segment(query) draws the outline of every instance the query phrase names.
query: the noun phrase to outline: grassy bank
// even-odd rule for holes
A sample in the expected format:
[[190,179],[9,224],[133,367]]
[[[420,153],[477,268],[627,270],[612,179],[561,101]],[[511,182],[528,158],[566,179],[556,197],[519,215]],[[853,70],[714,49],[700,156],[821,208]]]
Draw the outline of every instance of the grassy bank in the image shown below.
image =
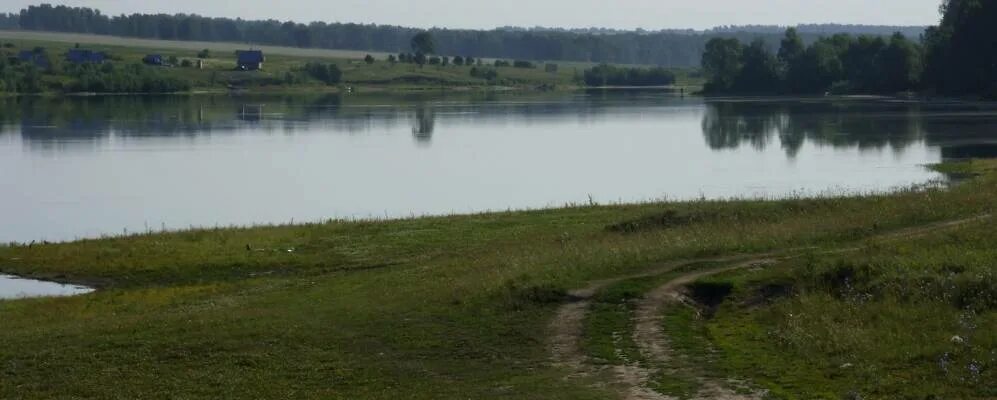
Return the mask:
[[[250,397],[254,398],[433,399],[455,398],[566,399],[613,398],[611,388],[567,378],[570,372],[551,364],[546,325],[569,290],[595,280],[639,272],[673,259],[758,252],[804,246],[829,248],[854,245],[871,235],[931,222],[990,213],[997,201],[993,162],[965,167],[984,174],[949,190],[912,190],[866,197],[772,201],[713,201],[589,207],[387,221],[337,222],[307,225],[165,233],[47,245],[0,247],[0,272],[97,285],[99,292],[74,298],[0,301],[0,398],[23,398]],[[848,347],[824,323],[836,314],[877,330],[858,333],[898,332],[898,339],[869,340],[854,350],[880,342],[884,353],[901,355],[912,351],[934,367],[933,351],[949,345],[951,335],[962,335],[974,346],[993,346],[993,308],[978,308],[974,323],[981,328],[947,334],[940,345],[933,336],[902,335],[900,319],[879,327],[877,314],[940,324],[960,321],[950,302],[928,302],[904,317],[909,303],[890,302],[884,312],[858,310],[865,320],[854,319],[848,298],[810,289],[797,291],[815,297],[790,297],[743,312],[740,303],[725,304],[707,328],[723,350],[739,357],[717,361],[739,374],[755,360],[807,356],[793,364],[758,367],[757,384],[780,388],[790,397],[817,381],[832,393],[883,370],[927,377],[901,358],[882,358],[882,364],[844,358],[832,360],[855,364],[851,374],[818,381],[760,379],[781,374],[795,364],[808,377],[827,363],[823,351],[839,354]],[[852,255],[864,268],[892,276],[903,271],[902,259],[917,260],[924,276],[951,270],[948,260],[964,260],[965,271],[978,272],[993,259],[991,233],[967,228],[965,232],[925,239],[944,246],[900,242],[893,258],[888,247],[871,248],[883,257]],[[808,269],[789,263],[769,271],[773,279],[811,281]],[[621,304],[648,285],[633,283],[601,298],[602,305]],[[625,306],[623,318],[606,313],[587,324],[593,336],[627,320]],[[803,325],[786,326],[786,311],[797,315],[797,308],[816,319]],[[951,366],[985,355],[971,349],[953,356]],[[771,330],[794,336],[786,342],[767,342]],[[612,356],[603,342],[593,341],[588,350]],[[933,380],[932,384],[955,385],[959,380]],[[958,251],[982,249],[961,259]]]
[[[188,42],[122,38],[107,36],[43,32],[0,31],[0,43],[14,46],[1,49],[13,54],[17,51],[42,47],[54,58],[58,58],[71,48],[76,47],[106,52],[113,57],[111,63],[119,66],[140,63],[147,54],[158,54],[167,59],[174,56],[179,64],[188,59],[192,67],[148,67],[163,78],[174,78],[190,84],[192,92],[225,92],[234,87],[255,92],[336,92],[345,90],[358,91],[447,89],[452,90],[511,89],[530,90],[568,90],[583,87],[581,77],[585,69],[593,66],[588,63],[550,61],[535,63],[534,68],[490,67],[494,60],[486,58],[484,68],[496,70],[498,78],[490,79],[472,75],[472,66],[442,65],[419,65],[389,62],[387,53],[309,49],[271,46],[255,46],[267,56],[263,71],[236,71],[235,51],[249,49],[248,45],[228,43]],[[343,73],[339,84],[329,85],[302,71],[308,62],[335,63]],[[685,88],[691,93],[702,84],[702,79],[687,71],[676,71],[678,80],[675,86]],[[60,92],[55,88],[72,86],[69,77],[50,74],[42,77],[49,93]],[[557,64],[556,72],[546,72],[545,64]],[[208,58],[198,58],[198,53],[205,49],[210,52]],[[363,60],[368,53],[375,58],[372,64]],[[203,69],[193,68],[199,59],[203,62]]]

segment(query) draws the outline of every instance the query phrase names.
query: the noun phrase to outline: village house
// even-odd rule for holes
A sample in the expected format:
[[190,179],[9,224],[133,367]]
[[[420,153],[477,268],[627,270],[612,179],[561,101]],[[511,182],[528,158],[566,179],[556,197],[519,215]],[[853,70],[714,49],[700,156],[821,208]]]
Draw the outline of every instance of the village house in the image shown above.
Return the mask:
[[155,54],[149,54],[144,57],[142,61],[148,65],[160,66],[164,65],[164,59],[161,55]]
[[105,53],[82,49],[70,49],[65,57],[67,61],[74,64],[100,64],[104,63],[107,57]]
[[20,62],[25,63],[32,64],[38,68],[43,69],[47,69],[51,67],[48,59],[42,51],[36,50],[24,50],[19,52],[17,58]]
[[237,56],[237,69],[247,71],[251,71],[262,70],[265,57],[262,51],[258,50],[252,50],[240,51],[242,50],[236,52]]

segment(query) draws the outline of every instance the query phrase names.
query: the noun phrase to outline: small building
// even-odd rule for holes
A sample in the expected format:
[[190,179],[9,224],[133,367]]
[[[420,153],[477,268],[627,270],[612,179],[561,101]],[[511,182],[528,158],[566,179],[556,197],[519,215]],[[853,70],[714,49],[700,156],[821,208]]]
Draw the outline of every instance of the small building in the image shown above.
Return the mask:
[[160,66],[164,65],[164,60],[162,56],[157,54],[149,54],[144,57],[142,61],[148,65]]
[[262,70],[265,57],[262,51],[258,50],[249,50],[245,51],[236,51],[237,59],[237,69],[247,71],[251,71]]
[[104,63],[107,57],[105,53],[82,49],[70,49],[66,56],[67,61],[74,64],[100,64]]
[[28,64],[32,64],[37,67],[43,69],[48,69],[50,66],[49,60],[43,52],[35,50],[24,50],[19,52],[17,58],[20,62]]

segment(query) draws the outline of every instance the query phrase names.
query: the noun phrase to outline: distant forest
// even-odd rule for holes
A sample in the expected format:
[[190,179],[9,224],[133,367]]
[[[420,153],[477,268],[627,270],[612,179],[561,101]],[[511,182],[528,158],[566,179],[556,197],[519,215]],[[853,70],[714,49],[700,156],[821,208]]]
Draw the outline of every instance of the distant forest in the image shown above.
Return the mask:
[[[141,14],[106,16],[96,9],[43,5],[29,7],[16,14],[0,15],[0,28],[17,28],[27,30],[85,33],[156,39],[202,41],[219,41],[303,47],[379,51],[394,53],[409,50],[411,37],[422,30],[407,27],[366,24],[313,22],[307,25],[288,21],[215,18],[184,14]],[[436,42],[436,49],[439,54],[530,60],[561,60],[606,63],[655,65],[669,67],[698,67],[705,44],[715,37],[735,38],[745,42],[760,37],[772,50],[777,48],[785,28],[773,26],[745,26],[741,27],[721,27],[706,31],[678,30],[648,31],[625,31],[606,29],[502,28],[491,30],[454,30],[434,28],[430,30]],[[888,35],[899,31],[910,37],[919,37],[925,28],[915,27],[828,25],[802,25],[797,28],[804,43],[813,43],[821,36],[833,33]]]
[[946,0],[941,7],[944,16],[939,26],[928,28],[919,40],[911,40],[899,33],[888,37],[838,34],[822,38],[807,45],[795,29],[787,29],[776,53],[771,51],[766,43],[759,40],[746,44],[734,38],[713,38],[707,43],[702,62],[702,70],[709,80],[704,88],[709,93],[765,94],[878,93],[890,94],[907,91],[963,96],[968,95],[997,99],[997,23],[997,1]]

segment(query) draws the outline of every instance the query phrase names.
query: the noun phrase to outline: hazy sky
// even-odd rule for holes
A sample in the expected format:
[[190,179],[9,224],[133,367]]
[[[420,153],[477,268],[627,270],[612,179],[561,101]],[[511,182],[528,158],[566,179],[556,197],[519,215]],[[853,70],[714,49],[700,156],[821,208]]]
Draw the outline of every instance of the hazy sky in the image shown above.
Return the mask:
[[940,0],[483,0],[181,0],[1,0],[0,8],[15,11],[29,5],[43,2],[98,8],[109,14],[140,12],[193,13],[212,16],[240,17],[250,19],[272,18],[298,21],[357,22],[426,27],[436,26],[454,28],[490,28],[509,25],[516,26],[597,27],[658,29],[667,28],[704,28],[723,25],[766,24],[781,25],[820,22],[898,25],[925,25],[937,23]]

